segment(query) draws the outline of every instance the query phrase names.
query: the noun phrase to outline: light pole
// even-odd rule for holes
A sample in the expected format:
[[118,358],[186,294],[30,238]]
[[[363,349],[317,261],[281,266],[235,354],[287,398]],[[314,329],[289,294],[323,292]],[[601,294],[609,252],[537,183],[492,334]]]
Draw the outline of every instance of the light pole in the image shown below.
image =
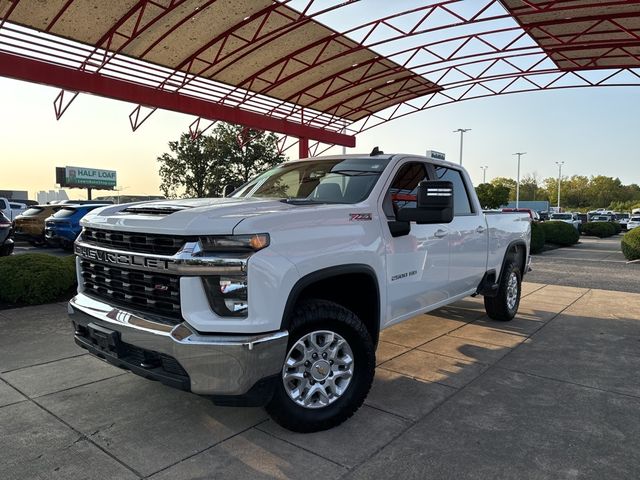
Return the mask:
[[460,158],[459,156],[460,165],[462,165],[463,151],[463,136],[465,132],[472,130],[470,129],[464,129],[460,128],[458,129],[453,131],[454,133],[459,132],[460,132]]
[[555,162],[558,167],[559,171],[558,176],[558,187],[557,200],[557,204],[558,212],[560,211],[561,191],[561,177],[562,165],[564,164],[564,160],[560,162]]
[[488,168],[488,166],[482,166],[480,167],[483,171],[483,184],[486,183],[486,171]]
[[520,179],[520,166],[521,156],[526,154],[526,152],[517,152],[512,155],[518,155],[517,174],[516,195],[516,209],[519,208],[519,201]]

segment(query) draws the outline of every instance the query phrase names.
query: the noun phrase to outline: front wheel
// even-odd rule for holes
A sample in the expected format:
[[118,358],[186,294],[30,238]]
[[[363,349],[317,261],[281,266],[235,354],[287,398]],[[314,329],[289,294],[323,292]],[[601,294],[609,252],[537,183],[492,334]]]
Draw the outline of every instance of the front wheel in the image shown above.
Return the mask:
[[484,296],[484,301],[485,309],[488,316],[492,319],[500,321],[509,321],[513,319],[518,311],[521,295],[521,273],[519,268],[514,261],[508,261],[505,266],[501,277],[497,295],[493,297]]
[[314,432],[328,429],[338,425],[353,415],[364,401],[372,384],[375,368],[375,352],[373,342],[365,326],[353,312],[335,303],[322,300],[311,300],[301,303],[296,309],[290,327],[288,350],[277,386],[273,397],[266,407],[272,418],[283,427],[296,432]]

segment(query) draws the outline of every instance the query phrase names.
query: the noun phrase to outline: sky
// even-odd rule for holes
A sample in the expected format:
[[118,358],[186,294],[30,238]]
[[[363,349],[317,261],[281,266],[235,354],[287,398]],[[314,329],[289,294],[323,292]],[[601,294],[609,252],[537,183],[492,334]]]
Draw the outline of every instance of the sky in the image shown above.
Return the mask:
[[[487,181],[498,176],[516,177],[516,152],[528,152],[522,158],[521,175],[536,174],[540,179],[559,174],[555,162],[564,160],[563,175],[606,175],[620,178],[623,183],[640,183],[640,141],[638,115],[640,111],[640,87],[598,87],[515,94],[467,101],[435,108],[395,120],[358,135],[356,149],[346,149],[348,153],[368,153],[376,146],[388,153],[405,153],[424,154],[429,148],[446,153],[447,159],[457,162],[459,157],[459,134],[452,131],[461,128],[471,128],[465,135],[463,163],[476,184],[482,181],[482,165],[488,166]],[[59,90],[51,87],[0,78],[0,106],[2,112],[0,135],[0,189],[28,190],[32,199],[39,190],[55,189],[55,166],[77,166],[117,170],[119,188],[123,194],[159,194],[159,182],[157,157],[168,150],[168,143],[187,131],[195,117],[172,112],[156,111],[135,133],[131,131],[128,116],[136,105],[84,94],[79,95],[60,120],[56,121],[52,104]],[[351,7],[360,9],[358,16],[334,15],[321,20],[343,32],[365,13],[372,18],[386,14],[385,8],[411,8],[418,0],[402,0],[402,2],[362,2]],[[68,191],[71,198],[85,198],[85,191],[77,189]],[[297,157],[297,147],[287,151],[291,159]],[[461,2],[462,8],[469,8],[473,2]]]

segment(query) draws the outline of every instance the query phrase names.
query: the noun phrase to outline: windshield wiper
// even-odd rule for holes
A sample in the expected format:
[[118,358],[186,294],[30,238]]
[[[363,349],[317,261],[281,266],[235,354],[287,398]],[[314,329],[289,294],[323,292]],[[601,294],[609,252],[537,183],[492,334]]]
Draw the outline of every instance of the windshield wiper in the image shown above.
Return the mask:
[[341,204],[345,202],[337,202],[325,200],[318,200],[306,198],[285,198],[281,200],[281,202],[294,205],[309,205],[313,204],[317,205],[324,204]]
[[344,170],[333,171],[326,173],[329,174],[338,174],[346,176],[355,176],[376,175],[380,175],[380,172],[376,172],[357,170],[352,170],[346,169]]

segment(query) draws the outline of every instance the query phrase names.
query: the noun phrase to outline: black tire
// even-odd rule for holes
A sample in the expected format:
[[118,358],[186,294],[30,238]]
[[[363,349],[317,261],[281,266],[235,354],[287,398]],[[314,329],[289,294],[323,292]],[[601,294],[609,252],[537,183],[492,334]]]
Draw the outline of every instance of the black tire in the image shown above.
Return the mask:
[[352,416],[363,403],[371,387],[375,371],[375,347],[369,332],[357,316],[349,310],[335,303],[323,300],[306,300],[297,305],[290,324],[287,357],[292,347],[304,336],[317,330],[326,330],[336,333],[346,340],[353,354],[353,374],[345,392],[332,403],[320,408],[307,408],[297,404],[288,394],[281,373],[278,379],[274,394],[266,409],[275,422],[287,429],[297,432],[307,433],[329,429],[340,424]]
[[[499,321],[509,321],[513,319],[518,311],[521,295],[521,270],[513,260],[508,260],[505,265],[501,277],[497,295],[494,297],[485,296],[484,301],[485,309],[487,314],[491,319]],[[508,299],[509,281],[515,275],[517,286],[517,295],[515,303],[510,309]]]

